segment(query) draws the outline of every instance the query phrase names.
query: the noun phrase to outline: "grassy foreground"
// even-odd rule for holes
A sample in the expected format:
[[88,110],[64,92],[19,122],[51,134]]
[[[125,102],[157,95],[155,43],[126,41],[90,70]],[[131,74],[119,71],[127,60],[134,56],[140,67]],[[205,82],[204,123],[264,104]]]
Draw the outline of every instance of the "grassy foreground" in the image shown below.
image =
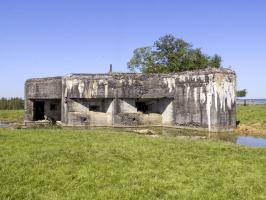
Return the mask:
[[24,110],[0,110],[0,121],[9,122],[22,123],[24,119]]
[[30,129],[22,130],[0,129],[0,199],[126,199],[242,199],[266,199],[266,148],[252,148],[242,147],[232,144],[209,141],[197,141],[185,140],[162,137],[154,138],[130,133],[115,129],[74,130],[48,129]]

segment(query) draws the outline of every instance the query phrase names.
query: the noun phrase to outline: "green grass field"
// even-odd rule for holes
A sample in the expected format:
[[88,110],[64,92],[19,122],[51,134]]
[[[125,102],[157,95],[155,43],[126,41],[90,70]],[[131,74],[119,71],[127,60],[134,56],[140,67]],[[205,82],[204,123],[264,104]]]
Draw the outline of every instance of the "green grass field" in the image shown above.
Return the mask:
[[0,110],[0,121],[12,122],[21,123],[23,122],[24,118],[24,110]]
[[[48,128],[50,129],[0,129],[0,199],[141,199],[266,199],[266,148],[251,148],[238,146],[231,143],[215,141],[194,141],[186,139],[176,139],[172,137],[161,136],[154,138],[130,132],[120,129],[101,129],[81,130]],[[238,106],[237,115],[241,125],[245,125],[262,129],[266,129],[266,106],[253,106]],[[4,111],[0,110],[0,121],[10,121],[19,123],[23,122],[23,111]],[[193,130],[187,133],[194,135]]]
[[241,147],[234,144],[210,141],[194,141],[170,138],[162,136],[155,138],[115,129],[74,130],[70,129],[28,129],[24,130],[12,129],[0,129],[0,199],[126,199],[242,199],[266,199],[266,149]]
[[249,105],[247,106],[238,106],[237,109],[237,119],[239,120],[241,125],[244,125],[253,127],[259,129],[266,129],[266,105]]

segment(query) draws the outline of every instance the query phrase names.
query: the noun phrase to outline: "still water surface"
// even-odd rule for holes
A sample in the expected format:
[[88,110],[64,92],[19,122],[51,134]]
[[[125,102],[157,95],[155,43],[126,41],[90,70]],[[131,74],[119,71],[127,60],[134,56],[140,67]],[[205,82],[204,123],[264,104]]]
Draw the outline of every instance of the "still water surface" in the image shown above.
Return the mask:
[[0,128],[4,128],[9,127],[7,126],[9,125],[5,124],[0,123]]
[[244,146],[255,147],[266,147],[266,137],[245,136],[238,135],[231,133],[213,133],[199,132],[191,130],[173,129],[164,129],[163,135],[172,136],[178,138],[185,138],[194,140],[203,139],[207,139],[224,141],[233,143]]
[[256,147],[266,147],[266,138],[259,137],[247,136],[238,136],[236,142],[236,144],[247,146]]

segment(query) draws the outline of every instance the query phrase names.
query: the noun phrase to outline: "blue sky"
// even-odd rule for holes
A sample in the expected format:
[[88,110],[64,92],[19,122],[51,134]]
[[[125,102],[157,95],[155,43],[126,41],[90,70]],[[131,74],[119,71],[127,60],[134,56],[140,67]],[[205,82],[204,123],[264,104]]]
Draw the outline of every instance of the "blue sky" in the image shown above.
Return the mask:
[[237,72],[239,89],[247,88],[249,98],[266,98],[266,0],[223,0],[219,1],[211,0],[188,0],[184,1],[174,0],[135,0],[129,1],[115,0],[109,1],[97,0],[93,1],[88,0],[0,0],[0,97],[24,96],[24,83],[27,78],[61,75],[72,73],[103,73],[108,71],[109,63],[113,64],[114,71],[127,72],[126,64],[132,55],[132,51],[136,48],[151,45],[161,36],[168,34],[172,34],[191,43],[196,47],[201,47],[204,53],[212,55],[216,53],[222,57],[223,66],[230,66]]

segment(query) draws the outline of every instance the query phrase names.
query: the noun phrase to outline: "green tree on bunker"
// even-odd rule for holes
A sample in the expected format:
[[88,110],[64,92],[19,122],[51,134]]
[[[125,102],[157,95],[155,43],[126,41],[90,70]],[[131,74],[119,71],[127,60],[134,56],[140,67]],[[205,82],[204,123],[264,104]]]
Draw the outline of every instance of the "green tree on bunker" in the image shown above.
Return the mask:
[[193,46],[185,41],[181,39],[177,38],[172,35],[165,35],[156,41],[153,46],[149,46],[138,48],[133,51],[133,56],[127,64],[130,71],[139,71],[145,73],[164,73],[179,72],[193,70],[209,68],[221,68],[221,57],[216,54],[213,56],[209,56],[203,53],[200,48],[193,48]]

